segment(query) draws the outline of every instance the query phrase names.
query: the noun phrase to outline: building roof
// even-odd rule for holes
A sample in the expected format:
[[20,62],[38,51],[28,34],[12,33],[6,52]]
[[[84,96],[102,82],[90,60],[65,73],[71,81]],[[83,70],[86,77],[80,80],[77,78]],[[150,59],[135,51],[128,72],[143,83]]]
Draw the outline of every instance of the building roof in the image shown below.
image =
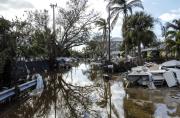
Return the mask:
[[151,51],[160,50],[165,49],[165,44],[163,43],[159,45],[160,46],[148,48],[142,49],[142,52]]
[[112,51],[111,53],[112,55],[116,55],[122,53],[119,51]]
[[143,52],[150,51],[154,51],[159,49],[156,47],[154,48],[147,48],[140,50]]
[[112,36],[111,41],[118,41],[122,42],[124,40],[120,37],[113,37]]

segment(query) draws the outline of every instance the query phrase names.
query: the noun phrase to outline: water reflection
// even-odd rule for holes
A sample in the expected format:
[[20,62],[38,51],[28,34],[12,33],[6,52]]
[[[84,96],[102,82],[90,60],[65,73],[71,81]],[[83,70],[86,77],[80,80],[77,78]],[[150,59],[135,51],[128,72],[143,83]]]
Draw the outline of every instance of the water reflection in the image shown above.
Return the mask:
[[[80,118],[78,117],[83,117],[86,112],[91,112],[90,108],[91,102],[89,98],[88,97],[88,93],[92,93],[92,86],[83,87],[77,86],[73,86],[75,85],[66,82],[64,78],[62,78],[62,74],[51,73],[49,77],[47,78],[46,79],[46,86],[47,86],[44,91],[41,95],[40,97],[33,97],[23,104],[19,106],[17,106],[17,110],[13,109],[14,110],[5,114],[4,117],[14,118],[19,117],[27,118],[38,117],[65,117],[65,118],[72,117],[70,118],[75,117]],[[93,113],[89,113],[92,114],[93,116]]]
[[0,117],[5,118],[107,118],[111,116],[111,118],[153,118],[151,117],[160,118],[175,118],[180,117],[180,93],[178,89],[165,89],[165,88],[154,90],[150,90],[142,88],[131,88],[124,90],[123,84],[119,76],[113,76],[114,79],[108,82],[105,82],[102,77],[103,75],[102,71],[91,68],[88,64],[81,63],[67,72],[56,72],[50,73],[44,78],[45,84],[44,91],[39,96],[33,96],[27,100],[23,100],[19,103],[8,109],[7,111],[0,115]]
[[167,88],[161,88],[157,90],[151,90],[140,88],[135,88],[137,89],[132,88],[127,90],[127,95],[124,101],[124,106],[125,112],[127,117],[142,118],[146,117],[147,118],[153,118],[151,117],[160,118],[179,118],[180,116],[180,101],[179,90],[178,90],[174,88],[169,89]]
[[72,67],[72,70],[71,68],[70,72],[63,74],[63,78],[65,78],[65,80],[67,83],[71,83],[72,85],[81,86],[85,86],[92,85],[93,83],[90,78],[91,75],[90,70],[90,66],[83,63],[84,64],[81,64],[77,67]]
[[[91,69],[89,65],[83,64],[81,64],[77,67],[73,67],[70,71],[63,73],[56,72],[48,74],[50,75],[45,78],[46,87],[44,89],[43,93],[39,96],[35,96],[25,102],[23,101],[19,104],[18,105],[14,105],[14,107],[7,111],[3,114],[1,116],[5,118],[35,118],[39,117],[46,118],[74,118],[102,118],[107,118],[109,111],[109,107],[107,104],[103,107],[99,106],[98,103],[104,99],[104,93],[106,92],[104,88],[104,83],[102,77],[102,73],[98,71]],[[117,100],[120,98],[113,96],[120,93],[117,92],[117,88],[120,85],[117,85],[112,82],[111,84],[112,94],[112,99],[113,107],[114,111],[116,110],[117,115],[118,111],[120,105],[122,110],[122,96],[120,100]],[[116,100],[120,102],[120,104],[115,104]],[[112,116],[115,114],[113,111]],[[120,115],[119,113],[118,118]]]

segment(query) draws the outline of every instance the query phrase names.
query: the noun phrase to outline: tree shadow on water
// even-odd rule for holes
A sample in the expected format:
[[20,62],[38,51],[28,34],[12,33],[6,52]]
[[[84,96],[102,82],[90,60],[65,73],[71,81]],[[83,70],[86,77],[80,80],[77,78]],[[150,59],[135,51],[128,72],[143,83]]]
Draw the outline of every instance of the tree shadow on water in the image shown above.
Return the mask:
[[62,75],[64,74],[60,73],[50,73],[48,77],[45,78],[46,87],[45,88],[43,92],[40,96],[36,96],[32,97],[23,103],[20,103],[10,110],[5,113],[4,113],[3,117],[6,118],[23,118],[21,117],[28,118],[33,118],[33,117],[37,118],[37,117],[41,118],[45,117],[66,118],[79,118],[84,117],[82,118],[89,117],[97,117],[98,114],[93,110],[92,105],[94,103],[90,95],[95,89],[99,89],[95,86],[87,86],[73,85],[70,83],[66,82]]

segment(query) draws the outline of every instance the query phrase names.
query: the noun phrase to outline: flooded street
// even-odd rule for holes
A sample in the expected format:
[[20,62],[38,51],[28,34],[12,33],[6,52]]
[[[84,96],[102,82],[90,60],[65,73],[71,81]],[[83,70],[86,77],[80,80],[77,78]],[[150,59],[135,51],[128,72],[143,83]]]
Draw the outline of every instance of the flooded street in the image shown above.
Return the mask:
[[51,73],[44,78],[45,87],[42,93],[35,94],[31,94],[30,98],[24,102],[14,105],[0,115],[0,117],[5,118],[75,118],[107,118],[111,116],[113,118],[176,118],[180,118],[180,93],[179,88],[162,88],[155,90],[149,90],[145,88],[134,88],[124,89],[123,83],[121,77],[117,75],[112,75],[112,80],[108,81],[104,81],[103,76],[104,73],[100,70],[92,69],[89,64],[79,63],[71,69],[62,73],[63,72],[59,72]]

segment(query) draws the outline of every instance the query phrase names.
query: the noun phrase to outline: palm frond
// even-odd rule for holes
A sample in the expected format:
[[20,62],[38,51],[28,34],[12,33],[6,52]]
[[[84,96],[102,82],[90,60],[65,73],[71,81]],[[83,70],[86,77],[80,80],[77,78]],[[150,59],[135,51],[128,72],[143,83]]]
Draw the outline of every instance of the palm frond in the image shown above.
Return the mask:
[[166,32],[166,37],[173,38],[176,36],[176,31],[173,31],[171,30]]
[[108,11],[110,7],[111,9],[116,3],[117,5],[116,0],[110,0],[107,5],[106,8]]
[[176,24],[179,24],[180,22],[180,20],[174,19],[172,22]]
[[149,43],[157,42],[157,37],[153,31],[151,30],[146,30],[145,32],[145,36]]
[[176,45],[180,46],[180,40],[177,40],[176,43]]
[[143,3],[142,2],[141,0],[130,0],[126,1],[128,3],[126,4],[131,4],[139,2],[139,3]]
[[132,16],[133,10],[132,12],[132,7],[127,7],[127,9],[130,13]]
[[114,27],[118,20],[119,16],[120,13],[118,12],[115,17],[114,17],[112,22],[111,23],[111,29],[114,29]]
[[111,27],[114,28],[115,23],[116,24],[120,13],[123,13],[125,18],[127,15],[128,17],[128,13],[129,11],[132,15],[133,10],[132,12],[132,8],[137,7],[144,9],[143,5],[142,4],[141,0],[107,0],[109,1],[106,7],[107,9],[111,11],[111,13],[110,17],[113,18],[112,25]]
[[166,22],[166,27],[167,29],[171,28],[177,30],[178,28],[179,27],[173,24],[168,22],[167,24]]
[[130,2],[126,5],[133,8],[134,7],[138,7],[142,9],[144,9],[143,5],[141,1],[142,0],[134,0]]
[[95,21],[95,25],[101,27],[105,27],[106,24],[107,26],[107,23],[105,19],[101,18],[99,20]]
[[175,24],[178,28],[179,31],[180,29],[180,19],[175,19],[171,22],[175,23]]
[[143,9],[144,11],[144,8],[142,4],[143,3],[137,3],[129,5],[129,6],[133,8],[134,8],[134,7]]
[[170,39],[166,39],[165,42],[167,47],[171,47],[175,45],[176,43],[174,40]]
[[114,17],[118,12],[122,12],[123,11],[122,7],[113,7],[111,10],[110,17]]

